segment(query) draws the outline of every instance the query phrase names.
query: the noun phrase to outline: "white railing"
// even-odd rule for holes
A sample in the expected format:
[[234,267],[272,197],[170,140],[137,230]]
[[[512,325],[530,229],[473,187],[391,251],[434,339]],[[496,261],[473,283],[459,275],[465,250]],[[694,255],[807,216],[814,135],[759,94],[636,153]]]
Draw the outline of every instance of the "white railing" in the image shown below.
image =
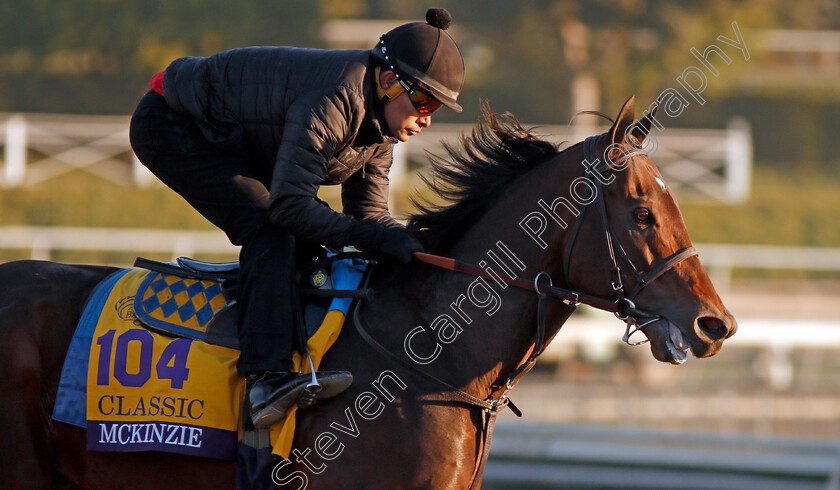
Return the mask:
[[696,244],[700,254],[700,259],[719,291],[729,290],[733,268],[744,268],[770,270],[797,270],[831,272],[840,271],[840,248],[797,246],[746,245],[724,244]]
[[[772,316],[769,311],[765,317],[738,317],[737,333],[725,341],[725,348],[760,349],[766,354],[761,365],[756,365],[756,373],[763,382],[774,389],[783,390],[791,387],[797,374],[793,354],[797,350],[840,350],[840,319],[820,319],[797,317],[800,312],[788,311],[782,316]],[[555,342],[550,343],[540,357],[541,363],[556,363],[568,360],[570,355],[580,354],[585,360],[600,363],[604,363],[617,359],[622,348],[627,348],[619,341],[626,325],[614,316],[586,308],[587,315],[574,315],[563,327]],[[776,304],[780,299],[767,297],[768,304]]]
[[[147,185],[157,180],[142,166],[130,149],[128,135],[129,118],[125,116],[94,116],[0,113],[0,143],[4,148],[0,185],[7,187],[28,186],[77,170],[82,170],[114,182]],[[683,201],[692,199],[715,200],[731,203],[743,203],[749,195],[752,163],[752,144],[749,125],[742,119],[735,118],[724,130],[698,129],[668,129],[661,133],[653,128],[650,135],[657,140],[651,155],[666,180]],[[471,133],[473,125],[434,124],[406,143],[395,148],[395,162],[391,172],[392,185],[397,188],[406,184],[405,174],[408,160],[423,164],[427,162],[427,152],[442,155],[443,141],[457,142],[459,135]],[[563,126],[537,126],[536,133],[552,141],[575,143],[589,135],[603,132],[607,128],[581,125]],[[39,159],[31,158],[36,154],[45,156]]]
[[640,488],[654,489],[697,488],[733,489],[840,489],[840,441],[739,435],[711,434],[707,432],[689,432],[618,427],[500,421],[495,431],[483,480],[487,488],[592,488],[615,489]]
[[[652,159],[669,185],[684,203],[689,200],[716,201],[735,204],[744,203],[749,197],[752,170],[753,148],[750,125],[744,118],[733,118],[726,129],[677,129],[667,128],[661,133],[653,127],[648,136],[655,140],[646,145]],[[428,154],[444,155],[443,142],[456,143],[460,134],[470,135],[473,125],[450,125],[441,124],[429,126],[402,146],[403,158],[425,163]],[[591,135],[605,132],[608,127],[578,125],[543,125],[534,127],[534,133],[556,143],[566,142],[565,148]]]
[[[144,186],[155,179],[138,161],[130,148],[128,133],[129,116],[94,116],[39,114],[18,114],[0,113],[0,143],[4,148],[3,157],[4,163],[0,181],[4,187],[28,186],[57,177],[74,170],[83,170],[104,179],[119,183],[133,182]],[[43,158],[33,159],[33,155],[43,155]]]
[[25,250],[30,251],[30,258],[40,260],[51,260],[53,252],[58,250],[77,251],[132,252],[139,254],[151,252],[169,254],[173,258],[204,253],[211,254],[229,254],[235,257],[238,251],[221,231],[195,231],[148,229],[113,229],[97,228],[0,226],[0,249]]

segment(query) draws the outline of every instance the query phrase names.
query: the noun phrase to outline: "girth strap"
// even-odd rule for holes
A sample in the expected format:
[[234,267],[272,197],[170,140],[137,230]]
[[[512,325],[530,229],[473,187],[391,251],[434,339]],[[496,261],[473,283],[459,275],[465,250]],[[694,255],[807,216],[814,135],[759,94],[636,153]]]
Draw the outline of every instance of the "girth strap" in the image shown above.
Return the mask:
[[481,416],[483,420],[482,431],[482,435],[480,443],[480,450],[471,480],[470,490],[476,490],[481,487],[482,473],[488,459],[496,418],[498,414],[498,409],[491,411],[482,411]]

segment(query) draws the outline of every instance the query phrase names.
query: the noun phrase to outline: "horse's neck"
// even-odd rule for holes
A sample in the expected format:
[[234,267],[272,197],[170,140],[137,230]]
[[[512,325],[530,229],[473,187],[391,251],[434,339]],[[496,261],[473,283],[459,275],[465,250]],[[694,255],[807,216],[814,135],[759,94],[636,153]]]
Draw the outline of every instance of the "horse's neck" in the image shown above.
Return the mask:
[[[497,386],[525,357],[536,335],[537,295],[490,279],[484,279],[423,265],[414,265],[411,274],[388,273],[385,281],[373,282],[378,304],[373,307],[383,313],[388,311],[388,318],[379,317],[372,326],[393,352],[411,359],[418,369],[431,373],[477,396],[488,396],[492,385]],[[572,179],[550,167],[542,170],[542,175],[527,175],[513,184],[460,238],[447,255],[498,274],[533,279],[552,262],[548,257],[551,247],[546,250],[519,225],[530,213],[540,210],[539,200],[550,202],[555,198],[549,188],[542,195],[534,190],[551,187],[555,190],[566,188]],[[550,178],[557,185],[545,186],[545,178]],[[557,327],[547,333],[548,338],[556,332]],[[543,236],[547,240],[552,235],[548,232]],[[372,310],[368,316],[378,316]]]

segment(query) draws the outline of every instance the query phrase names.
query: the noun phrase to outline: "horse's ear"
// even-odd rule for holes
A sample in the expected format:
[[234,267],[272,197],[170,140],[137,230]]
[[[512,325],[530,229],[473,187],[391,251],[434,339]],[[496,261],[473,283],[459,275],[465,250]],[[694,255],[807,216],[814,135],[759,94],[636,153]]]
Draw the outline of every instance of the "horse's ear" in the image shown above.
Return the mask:
[[639,143],[643,142],[648,134],[655,118],[655,115],[659,106],[659,101],[657,101],[655,105],[643,119],[634,125],[631,133]]
[[[629,127],[633,124],[635,117],[635,96],[631,96],[624,104],[615,122],[609,131],[610,135],[610,141],[611,145],[619,145],[629,147],[630,145],[625,145],[626,134]],[[619,146],[611,146],[612,150],[610,151],[609,158],[614,160],[620,157],[622,153]]]

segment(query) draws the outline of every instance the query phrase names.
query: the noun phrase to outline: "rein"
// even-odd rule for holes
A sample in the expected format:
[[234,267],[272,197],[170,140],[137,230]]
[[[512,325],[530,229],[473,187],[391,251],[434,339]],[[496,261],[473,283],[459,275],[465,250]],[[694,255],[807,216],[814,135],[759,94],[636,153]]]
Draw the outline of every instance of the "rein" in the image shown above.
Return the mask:
[[[496,415],[508,405],[519,418],[522,414],[508,398],[510,392],[518,382],[534,365],[538,357],[545,350],[544,338],[549,299],[562,300],[573,308],[582,303],[595,308],[610,312],[627,324],[622,340],[629,345],[638,345],[648,341],[630,342],[630,336],[647,325],[662,319],[660,315],[636,308],[632,300],[642,289],[681,262],[698,254],[697,250],[692,246],[678,250],[645,273],[640,273],[615,237],[607,215],[603,183],[587,173],[586,177],[595,187],[597,194],[594,201],[599,213],[610,258],[611,287],[616,294],[616,299],[604,298],[554,286],[550,275],[544,271],[539,272],[533,280],[521,279],[487,271],[474,265],[461,262],[455,259],[421,252],[414,252],[414,257],[422,262],[452,271],[502,282],[523,290],[534,291],[538,296],[537,326],[533,348],[527,359],[519,364],[507,377],[501,395],[494,399],[492,394],[486,399],[480,399],[426,372],[390,351],[365,330],[359,318],[360,303],[354,308],[353,317],[354,326],[364,341],[385,357],[394,361],[416,374],[447,389],[436,399],[466,404],[481,409],[483,420],[479,451],[470,486],[471,490],[479,487],[481,479],[481,473],[487,461]],[[636,281],[634,288],[628,294],[623,284],[616,254],[616,249],[633,273]],[[573,228],[567,252],[564,272],[568,271],[571,260],[571,255],[587,205],[579,214]],[[598,136],[591,136],[584,141],[584,159],[589,162],[595,162],[595,146]],[[548,279],[548,284],[539,281],[544,274]],[[365,290],[370,273],[361,289]],[[624,156],[630,159],[632,152]]]

